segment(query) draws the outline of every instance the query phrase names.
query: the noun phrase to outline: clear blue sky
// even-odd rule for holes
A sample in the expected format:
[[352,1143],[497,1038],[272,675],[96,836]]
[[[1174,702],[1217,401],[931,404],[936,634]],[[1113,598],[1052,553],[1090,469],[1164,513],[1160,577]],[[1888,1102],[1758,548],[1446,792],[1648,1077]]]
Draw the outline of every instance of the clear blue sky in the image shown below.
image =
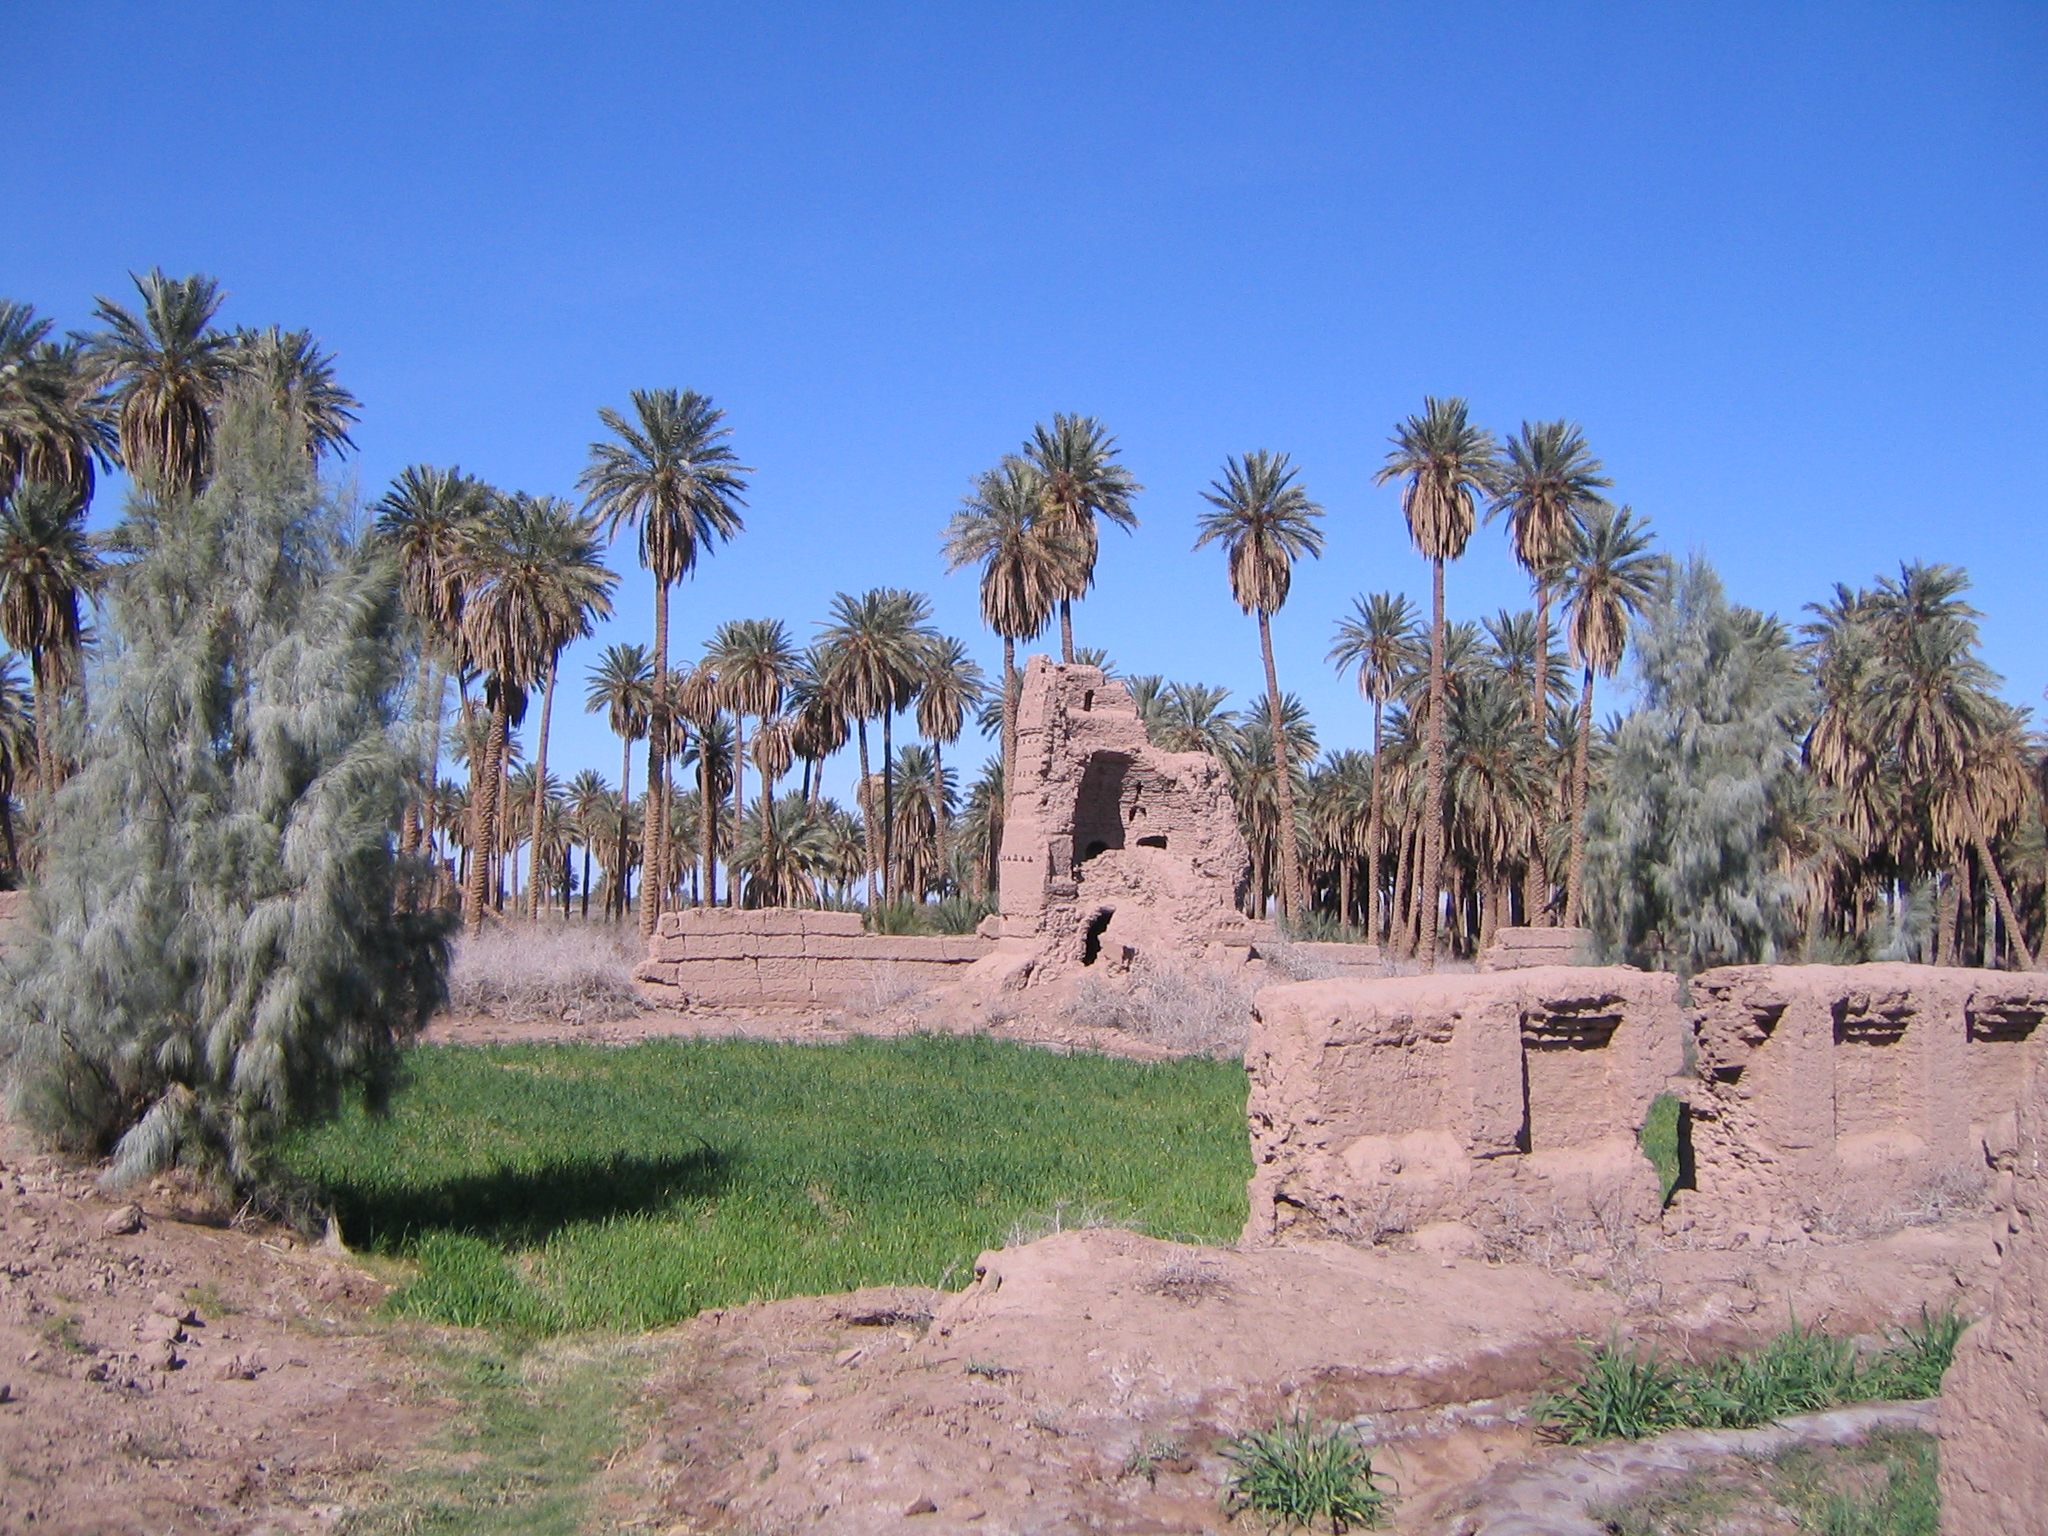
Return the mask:
[[[918,586],[993,667],[970,575],[943,576],[937,535],[970,477],[1059,409],[1102,416],[1147,488],[1135,537],[1112,533],[1077,631],[1128,669],[1258,688],[1255,627],[1230,604],[1219,554],[1189,552],[1201,489],[1230,452],[1286,449],[1329,512],[1327,558],[1301,571],[1276,629],[1282,683],[1308,698],[1327,744],[1363,744],[1364,712],[1323,662],[1334,617],[1363,589],[1428,590],[1391,491],[1370,484],[1392,423],[1429,393],[1467,395],[1486,424],[1570,415],[1673,551],[1706,550],[1737,598],[1782,613],[1914,557],[1970,567],[1993,661],[2028,705],[2048,682],[2041,513],[2048,486],[2047,8],[2036,5],[483,6],[3,4],[8,84],[0,94],[0,290],[74,326],[147,266],[215,274],[230,291],[227,322],[312,327],[366,406],[352,471],[370,496],[407,462],[457,463],[508,488],[570,494],[601,406],[640,386],[693,386],[724,404],[755,482],[746,528],[679,597],[679,651],[727,616],[780,615],[803,637],[839,588]],[[1526,599],[1496,524],[1450,574],[1452,612],[1469,618]],[[611,740],[574,705],[558,713],[556,765],[618,771]],[[648,584],[622,548],[623,602],[607,639],[647,637]]]

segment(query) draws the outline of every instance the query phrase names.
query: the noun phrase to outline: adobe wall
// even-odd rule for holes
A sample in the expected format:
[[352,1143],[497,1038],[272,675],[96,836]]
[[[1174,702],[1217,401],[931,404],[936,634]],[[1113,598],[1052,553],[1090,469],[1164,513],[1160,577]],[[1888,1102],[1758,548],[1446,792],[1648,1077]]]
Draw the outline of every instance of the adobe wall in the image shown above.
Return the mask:
[[1545,967],[1490,974],[1304,982],[1259,991],[1245,1061],[1251,1085],[1248,1111],[1255,1164],[1245,1241],[1258,1244],[1288,1235],[1370,1240],[1439,1222],[1485,1225],[1506,1210],[1564,1209],[1589,1219],[1657,1220],[1660,1205],[1658,1179],[1636,1141],[1650,1104],[1682,1062],[1682,1023],[1675,978],[1623,968]]
[[1223,964],[1250,949],[1251,926],[1235,905],[1249,865],[1222,764],[1205,753],[1173,754],[1153,747],[1127,689],[1097,668],[1034,656],[1028,662],[1018,708],[1015,772],[1008,799],[999,867],[1001,934],[1006,943],[1030,949],[1029,969],[1016,979],[1036,986],[1099,965],[1119,974],[1138,962]]
[[1697,1188],[1681,1205],[1707,1222],[1753,1223],[1778,1214],[1885,1225],[1944,1187],[1982,1189],[1987,1141],[2007,1137],[2040,1023],[2048,1013],[2048,976],[1900,964],[1856,966],[1753,966],[1712,969],[1692,979],[1697,1082],[1688,1091]]
[[2048,1520],[2048,1074],[2037,1057],[2029,1062],[2028,1080],[2007,1136],[2001,1135],[1990,1151],[2000,1184],[1999,1267],[1989,1315],[1965,1336],[1943,1384],[1940,1418],[1941,1529],[1944,1536],[2002,1536],[2043,1529]]
[[833,1006],[887,983],[887,990],[922,989],[948,981],[991,952],[990,942],[976,937],[885,936],[864,933],[861,913],[787,909],[708,909],[663,913],[651,942],[649,958],[634,971],[636,979],[653,987],[675,989],[674,1002],[719,1006]]

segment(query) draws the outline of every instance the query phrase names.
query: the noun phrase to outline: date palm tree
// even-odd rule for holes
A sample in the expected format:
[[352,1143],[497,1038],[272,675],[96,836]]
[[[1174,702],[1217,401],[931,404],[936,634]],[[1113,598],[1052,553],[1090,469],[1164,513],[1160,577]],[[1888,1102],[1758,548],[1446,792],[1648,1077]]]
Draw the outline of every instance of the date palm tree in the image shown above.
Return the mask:
[[1271,640],[1270,619],[1287,601],[1294,560],[1320,557],[1324,539],[1317,525],[1324,512],[1296,482],[1298,473],[1286,454],[1256,450],[1241,458],[1227,459],[1222,476],[1203,494],[1211,509],[1200,518],[1195,550],[1220,540],[1226,552],[1231,593],[1243,611],[1256,614],[1272,722],[1279,813],[1282,919],[1291,922],[1303,899],[1290,757],[1281,721],[1280,693]]
[[576,845],[581,848],[580,918],[588,921],[593,845],[609,834],[609,825],[617,798],[597,771],[585,768],[579,771],[565,787],[564,802]]
[[45,798],[54,790],[59,774],[53,738],[59,697],[78,678],[83,629],[80,599],[91,591],[102,570],[85,529],[85,509],[63,488],[30,481],[19,486],[0,506],[0,634],[12,648],[29,657],[34,689],[35,749],[39,791]]
[[1115,439],[1096,418],[1057,413],[1051,425],[1038,424],[1024,447],[1024,459],[1038,475],[1042,519],[1048,533],[1072,547],[1074,559],[1059,566],[1056,587],[1064,662],[1075,660],[1070,606],[1093,586],[1099,544],[1098,518],[1130,531],[1139,524],[1130,502],[1143,488],[1119,461]]
[[802,651],[789,689],[793,716],[790,745],[794,756],[805,763],[804,789],[807,803],[816,811],[822,790],[822,768],[825,761],[847,744],[852,730],[832,671],[832,653],[816,643]]
[[894,588],[876,588],[855,597],[845,593],[834,595],[830,621],[821,628],[820,642],[831,654],[831,673],[848,717],[855,723],[863,792],[871,776],[865,724],[879,718],[883,728],[882,802],[877,814],[865,814],[869,905],[876,900],[876,870],[879,862],[885,888],[894,841],[886,822],[894,815],[890,718],[912,700],[924,645],[928,642],[929,600],[921,594]]
[[[977,709],[986,691],[983,669],[971,659],[963,642],[952,636],[938,636],[924,647],[918,664],[916,713],[920,732],[931,747],[934,767],[931,783],[942,788],[947,781],[941,749],[958,741],[968,716]],[[933,804],[938,879],[943,882],[950,867],[947,845],[948,817],[944,803]]]
[[60,486],[79,507],[91,502],[98,469],[116,464],[118,447],[108,406],[99,393],[81,342],[50,342],[51,321],[36,317],[33,307],[0,298],[0,497],[11,495],[20,484],[31,481]]
[[[782,621],[771,619],[729,620],[719,626],[707,648],[705,660],[718,684],[724,705],[735,717],[734,825],[744,823],[744,775],[738,765],[746,759],[745,717],[752,714],[764,722],[781,710],[787,686],[797,672],[798,654]],[[736,906],[740,893],[735,889],[730,896]],[[767,794],[765,769],[762,794]]]
[[1230,690],[1197,683],[1168,683],[1159,697],[1153,737],[1162,749],[1173,752],[1201,752],[1221,759],[1235,742],[1240,721],[1234,711],[1224,708]]
[[1403,695],[1426,652],[1421,640],[1419,618],[1406,595],[1377,591],[1354,599],[1352,614],[1339,621],[1329,659],[1340,673],[1355,666],[1360,693],[1373,707],[1373,746],[1367,834],[1368,931],[1374,944],[1386,941],[1382,921],[1381,858],[1384,841],[1384,712],[1388,703]]
[[646,817],[649,832],[640,924],[643,933],[651,933],[670,882],[665,852],[667,773],[663,761],[669,745],[672,691],[668,662],[668,589],[688,575],[711,546],[741,532],[747,470],[732,451],[723,412],[696,391],[634,390],[631,418],[606,407],[598,415],[613,439],[594,443],[579,485],[613,533],[624,523],[637,527],[640,562],[655,576],[654,702],[650,720],[649,794],[656,798]]
[[311,331],[285,331],[274,325],[264,330],[239,330],[234,333],[230,355],[235,371],[272,402],[302,442],[309,460],[316,463],[324,454],[344,455],[355,447],[348,430],[357,424],[360,401],[337,381],[334,354],[322,352]]
[[1006,773],[1012,770],[1015,745],[1015,704],[1018,687],[1016,642],[1032,640],[1043,631],[1063,593],[1083,582],[1083,548],[1041,515],[1044,503],[1043,477],[1030,462],[1011,456],[995,469],[980,474],[946,529],[943,549],[949,573],[974,563],[981,566],[980,609],[983,621],[1003,643],[1002,716],[1003,759]]
[[212,472],[215,410],[235,369],[235,338],[211,327],[225,296],[214,279],[199,274],[174,279],[155,268],[146,275],[131,274],[142,302],[138,313],[100,296],[94,312],[103,329],[87,340],[89,361],[111,392],[116,415],[121,456],[130,473],[158,499],[195,495]]
[[[647,736],[652,709],[654,666],[648,649],[633,643],[609,645],[587,676],[585,707],[587,713],[606,712],[609,727],[622,743],[622,774],[618,802],[618,846],[623,851],[630,842],[627,820],[632,802],[630,790],[632,746]],[[617,904],[617,915],[622,921],[628,909],[628,894],[623,863],[615,869],[611,897]]]
[[[1575,522],[1606,502],[1600,493],[1613,485],[1576,424],[1561,420],[1523,425],[1504,445],[1488,519],[1505,514],[1514,556],[1530,578],[1536,599],[1533,677],[1530,683],[1529,718],[1533,732],[1543,732],[1549,708],[1550,608],[1553,581]],[[1530,923],[1538,923],[1548,906],[1545,866],[1533,846],[1524,884],[1524,906]]]
[[414,465],[402,471],[375,506],[377,534],[398,562],[401,600],[420,638],[419,715],[431,725],[419,777],[418,835],[429,840],[434,832],[426,805],[439,771],[447,672],[464,664],[460,647],[466,551],[479,522],[488,514],[496,493],[481,481],[456,469]]
[[1567,877],[1565,926],[1576,927],[1581,909],[1593,696],[1595,675],[1613,677],[1625,651],[1629,623],[1656,594],[1668,575],[1668,561],[1651,550],[1651,529],[1626,506],[1617,511],[1603,504],[1578,515],[1562,559],[1561,580],[1570,652],[1583,669],[1572,779],[1572,835]]
[[[487,764],[480,783],[472,760],[473,833],[479,851],[500,847],[506,839],[499,784],[506,763],[505,748],[514,699],[545,683],[549,705],[559,653],[570,641],[589,633],[592,616],[610,613],[609,593],[617,578],[601,564],[595,521],[581,516],[558,498],[504,497],[471,538],[465,560],[467,579],[462,625],[465,650],[490,680],[491,729],[488,755],[497,759],[497,773]],[[465,916],[472,932],[481,929],[488,886],[481,856],[472,856]],[[545,761],[536,761],[536,784],[546,785]],[[544,716],[540,750],[545,753],[546,723]]]
[[1420,890],[1422,909],[1420,944],[1425,971],[1435,969],[1443,849],[1445,565],[1462,556],[1474,527],[1479,501],[1494,485],[1497,452],[1492,434],[1472,423],[1464,399],[1426,397],[1423,413],[1405,418],[1391,438],[1392,449],[1374,478],[1380,484],[1403,480],[1402,505],[1413,543],[1433,567],[1427,759]]
[[35,748],[35,722],[32,696],[12,653],[0,658],[0,840],[4,840],[8,870],[17,873],[22,869],[15,827],[16,793],[24,778],[32,773]]

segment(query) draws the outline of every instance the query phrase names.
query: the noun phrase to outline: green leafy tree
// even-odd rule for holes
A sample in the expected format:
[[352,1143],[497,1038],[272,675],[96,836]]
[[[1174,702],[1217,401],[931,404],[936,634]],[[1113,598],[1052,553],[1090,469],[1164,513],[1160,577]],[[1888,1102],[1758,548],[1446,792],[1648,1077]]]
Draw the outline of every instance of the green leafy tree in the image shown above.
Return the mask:
[[1783,834],[1799,808],[1802,742],[1814,714],[1817,694],[1786,628],[1775,618],[1730,603],[1713,568],[1696,555],[1647,603],[1631,634],[1636,703],[1615,728],[1602,788],[1589,809],[1585,907],[1591,927],[1633,963],[1692,972],[1716,964],[1774,962],[1797,935],[1795,888]]
[[1258,450],[1226,461],[1223,475],[1203,494],[1211,509],[1200,518],[1195,549],[1220,540],[1226,553],[1231,591],[1242,610],[1257,616],[1273,734],[1280,827],[1280,906],[1283,919],[1291,921],[1304,900],[1299,861],[1292,768],[1284,732],[1278,728],[1281,696],[1272,649],[1270,618],[1287,600],[1294,560],[1320,556],[1324,540],[1317,525],[1324,512],[1295,481],[1298,473],[1285,454]]
[[107,585],[109,643],[76,773],[56,796],[37,908],[39,939],[0,1005],[0,1030],[16,1109],[45,1137],[76,1152],[113,1151],[110,1180],[119,1184],[178,1163],[209,1171],[242,1191],[277,1190],[276,1139],[287,1129],[331,1115],[352,1090],[379,1106],[393,1084],[401,1048],[444,997],[445,918],[395,910],[398,862],[391,838],[405,791],[406,765],[392,701],[402,672],[403,632],[394,568],[383,551],[352,536],[352,517],[312,480],[300,441],[261,402],[231,401],[222,416],[217,475],[196,499],[139,503],[119,542],[133,553]]

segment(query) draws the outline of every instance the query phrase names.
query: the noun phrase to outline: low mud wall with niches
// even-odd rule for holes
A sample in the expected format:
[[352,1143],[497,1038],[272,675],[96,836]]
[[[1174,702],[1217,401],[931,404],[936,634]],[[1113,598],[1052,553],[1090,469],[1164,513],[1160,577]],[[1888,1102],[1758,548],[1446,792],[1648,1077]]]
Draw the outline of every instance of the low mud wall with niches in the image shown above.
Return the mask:
[[832,1007],[871,1001],[879,1004],[956,979],[962,968],[992,952],[992,942],[978,937],[887,936],[864,933],[861,913],[778,908],[752,910],[711,908],[664,913],[659,920],[648,958],[635,971],[636,979],[654,989],[673,989],[665,1003],[719,1007]]

